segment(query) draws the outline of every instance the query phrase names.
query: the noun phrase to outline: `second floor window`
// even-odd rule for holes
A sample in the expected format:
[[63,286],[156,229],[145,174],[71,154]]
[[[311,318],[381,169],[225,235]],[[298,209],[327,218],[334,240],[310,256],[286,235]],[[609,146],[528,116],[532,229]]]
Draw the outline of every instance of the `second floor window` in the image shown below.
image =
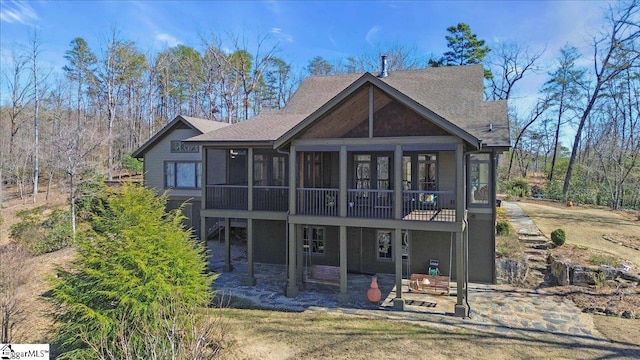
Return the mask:
[[165,188],[192,189],[201,189],[202,169],[202,164],[198,161],[191,162],[183,161],[178,162],[176,161],[167,161],[165,164]]

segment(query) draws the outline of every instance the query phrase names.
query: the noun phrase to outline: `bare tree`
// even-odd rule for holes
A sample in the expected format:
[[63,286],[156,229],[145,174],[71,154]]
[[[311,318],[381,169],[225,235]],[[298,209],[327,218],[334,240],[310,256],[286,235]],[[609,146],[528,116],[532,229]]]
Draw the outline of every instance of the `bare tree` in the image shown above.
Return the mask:
[[532,52],[526,47],[516,42],[510,43],[502,43],[494,50],[489,62],[489,66],[493,75],[489,80],[489,87],[490,93],[487,97],[493,100],[508,100],[517,82],[521,80],[526,74],[537,70],[537,62],[543,54],[545,50],[538,52]]
[[640,3],[636,0],[627,3],[616,4],[619,8],[610,7],[608,18],[610,27],[609,32],[597,39],[593,39],[593,66],[594,84],[592,89],[590,89],[586,107],[582,113],[579,121],[563,186],[563,198],[567,199],[574,167],[578,153],[583,130],[594,106],[599,98],[602,89],[624,71],[637,66],[640,59],[640,50],[637,43],[640,36],[640,23],[637,18],[640,11]]
[[1,333],[0,342],[6,344],[12,342],[12,332],[15,325],[19,322],[20,317],[24,310],[21,306],[22,300],[19,295],[18,288],[22,285],[26,283],[29,278],[29,271],[24,262],[30,257],[29,253],[20,245],[14,243],[10,243],[0,247],[0,259],[2,259],[2,266],[0,266],[0,317]]

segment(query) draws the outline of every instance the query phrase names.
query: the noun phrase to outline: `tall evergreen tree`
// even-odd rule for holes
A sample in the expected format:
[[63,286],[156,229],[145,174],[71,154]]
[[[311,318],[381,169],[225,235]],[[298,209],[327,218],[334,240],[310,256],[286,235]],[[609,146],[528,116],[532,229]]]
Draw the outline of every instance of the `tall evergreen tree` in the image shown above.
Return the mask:
[[[451,66],[477,64],[483,63],[484,59],[491,49],[485,45],[485,40],[478,39],[476,34],[472,33],[469,25],[464,23],[458,23],[457,25],[448,27],[447,31],[451,34],[444,37],[447,41],[447,46],[450,50],[446,51],[439,60],[429,59],[429,65],[434,67],[441,66]],[[490,79],[492,76],[490,70],[485,70],[485,78]]]

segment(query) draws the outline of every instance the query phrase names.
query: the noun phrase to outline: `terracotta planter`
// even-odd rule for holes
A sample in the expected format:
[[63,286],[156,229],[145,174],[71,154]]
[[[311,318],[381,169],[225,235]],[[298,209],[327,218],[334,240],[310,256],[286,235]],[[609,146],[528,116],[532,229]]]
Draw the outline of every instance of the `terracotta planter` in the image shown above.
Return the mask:
[[377,281],[377,277],[373,276],[372,279],[370,287],[367,291],[367,297],[370,302],[376,303],[380,301],[381,297],[381,292],[379,288],[378,287]]

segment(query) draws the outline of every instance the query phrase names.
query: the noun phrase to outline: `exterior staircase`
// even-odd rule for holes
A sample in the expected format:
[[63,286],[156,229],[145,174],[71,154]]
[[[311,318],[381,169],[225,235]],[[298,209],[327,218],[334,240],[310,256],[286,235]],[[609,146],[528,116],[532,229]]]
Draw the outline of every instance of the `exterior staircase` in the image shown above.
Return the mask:
[[525,279],[524,284],[530,287],[537,288],[546,287],[550,285],[550,280],[547,261],[548,252],[547,251],[550,247],[550,243],[548,239],[537,230],[526,229],[518,231],[518,236],[519,240],[525,247],[525,252],[527,259],[528,271]]

